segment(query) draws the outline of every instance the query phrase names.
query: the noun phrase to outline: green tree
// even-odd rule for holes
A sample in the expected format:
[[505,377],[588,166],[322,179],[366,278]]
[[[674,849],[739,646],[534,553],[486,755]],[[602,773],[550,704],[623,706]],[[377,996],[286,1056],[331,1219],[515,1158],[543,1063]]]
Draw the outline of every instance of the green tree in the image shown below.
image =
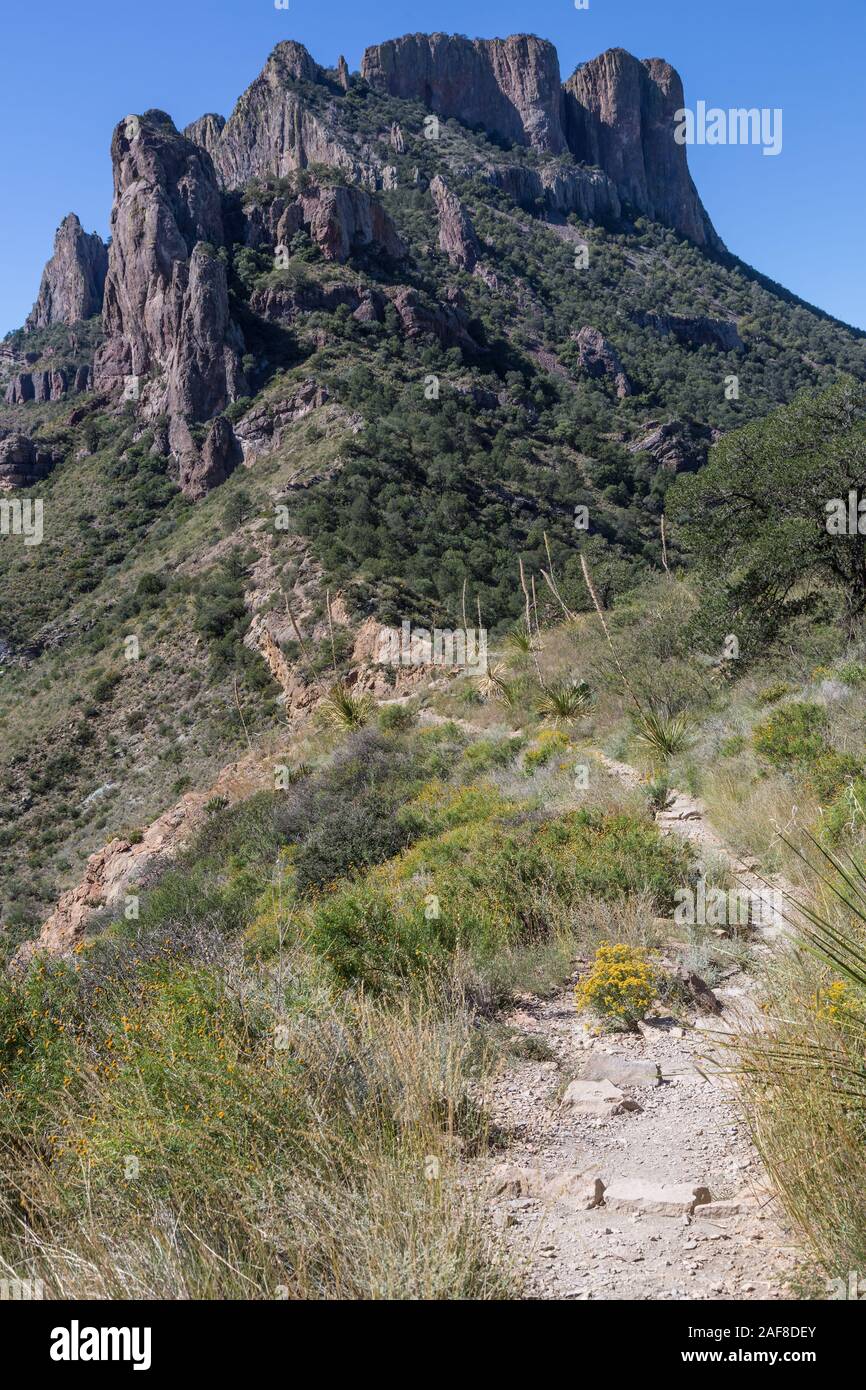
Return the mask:
[[679,478],[667,493],[667,507],[681,545],[693,555],[703,582],[705,630],[716,636],[727,628],[752,645],[798,614],[814,608],[820,597],[835,604],[841,617],[849,624],[866,610],[866,501],[853,533],[847,524],[850,493],[859,499],[866,484],[866,387],[847,378],[818,396],[805,392],[764,420],[754,422],[722,439],[713,449],[707,466],[697,474]]

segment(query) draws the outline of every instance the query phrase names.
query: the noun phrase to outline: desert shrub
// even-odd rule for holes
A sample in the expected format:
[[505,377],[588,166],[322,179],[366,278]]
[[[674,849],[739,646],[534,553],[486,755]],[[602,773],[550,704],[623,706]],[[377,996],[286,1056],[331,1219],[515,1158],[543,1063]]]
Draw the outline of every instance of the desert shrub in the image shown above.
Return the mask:
[[862,770],[862,759],[829,749],[821,754],[811,763],[807,776],[807,781],[821,804],[831,803],[845,786],[855,781]]
[[579,1010],[588,1009],[612,1026],[630,1029],[644,1018],[657,993],[658,985],[655,973],[641,949],[625,944],[604,943],[598,947],[590,971],[577,985],[575,991],[576,1006]]
[[554,729],[543,729],[539,733],[535,742],[527,750],[524,756],[524,765],[527,770],[532,771],[539,767],[545,766],[557,755],[565,752],[570,746],[569,738],[564,732]]
[[354,869],[365,868],[395,854],[410,843],[413,834],[411,819],[401,820],[397,811],[421,788],[433,765],[438,767],[440,747],[434,742],[407,743],[371,730],[355,734],[335,756],[331,764],[292,789],[277,808],[276,825],[283,842],[292,844],[297,891],[302,894],[338,880]]
[[762,705],[767,705],[776,703],[790,692],[790,687],[788,683],[784,681],[776,681],[758,690],[756,696],[757,702]]
[[379,727],[384,731],[404,732],[413,727],[417,724],[418,714],[417,707],[411,703],[405,704],[391,704],[383,706],[379,712]]
[[[72,965],[38,965],[24,977],[0,979],[0,1149],[5,1177],[0,1188],[0,1259],[43,1280],[56,1297],[272,1298],[281,1285],[295,1298],[372,1298],[505,1297],[516,1289],[451,1172],[455,1137],[472,1150],[488,1142],[484,1116],[466,1094],[471,1052],[479,1063],[467,1020],[443,1007],[378,1013],[359,998],[344,1010],[320,1001],[315,1016],[293,1009],[216,937],[149,937],[137,943],[105,942]],[[425,1164],[437,1164],[438,1182],[428,1182]]]
[[458,953],[481,965],[521,944],[544,941],[551,929],[552,904],[565,909],[582,895],[613,902],[642,892],[661,909],[669,905],[688,868],[688,851],[663,840],[651,824],[623,814],[577,811],[548,822],[531,817],[491,815],[479,822],[463,824],[418,842],[400,856],[318,900],[309,911],[308,928],[310,943],[325,957],[340,983],[359,982],[371,990],[395,989],[409,981],[418,982],[447,970]]
[[498,768],[504,768],[510,765],[524,746],[524,739],[508,738],[496,740],[488,738],[479,738],[467,746],[463,753],[463,765],[472,774],[480,774]]
[[804,701],[795,701],[781,707],[761,723],[757,724],[753,731],[753,744],[757,752],[775,767],[784,770],[811,764],[827,751],[826,735],[828,722],[826,712],[822,706]]
[[846,684],[854,688],[859,688],[866,685],[866,663],[859,661],[850,661],[841,666],[838,673],[841,680]]

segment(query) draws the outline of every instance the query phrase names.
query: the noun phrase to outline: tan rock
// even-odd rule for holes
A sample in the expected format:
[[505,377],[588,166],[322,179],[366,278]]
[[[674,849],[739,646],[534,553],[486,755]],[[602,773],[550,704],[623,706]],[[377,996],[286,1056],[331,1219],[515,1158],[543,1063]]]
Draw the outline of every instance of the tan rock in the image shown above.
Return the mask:
[[609,1185],[605,1192],[605,1205],[615,1210],[674,1216],[690,1215],[701,1205],[712,1202],[710,1190],[702,1184],[691,1182],[667,1185],[650,1180],[633,1178],[618,1180]]

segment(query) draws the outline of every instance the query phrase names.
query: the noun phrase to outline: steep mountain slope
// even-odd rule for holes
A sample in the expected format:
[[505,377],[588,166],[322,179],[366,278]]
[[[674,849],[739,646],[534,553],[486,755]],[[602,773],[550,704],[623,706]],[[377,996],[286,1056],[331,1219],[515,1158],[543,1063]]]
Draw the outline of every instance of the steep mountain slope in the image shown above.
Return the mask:
[[463,601],[499,630],[523,611],[516,556],[538,574],[549,542],[567,602],[582,607],[576,556],[588,546],[603,594],[615,595],[660,558],[659,523],[670,478],[701,466],[716,435],[767,411],[803,387],[866,374],[865,338],[755,274],[720,246],[671,131],[682,84],[667,64],[615,50],[581,66],[563,86],[552,46],[530,36],[481,41],[410,35],[367,51],[360,74],[320,67],[299,44],[281,43],[228,119],[209,113],[180,133],[165,112],[148,111],[120,122],[111,141],[115,193],[102,318],[68,322],[94,306],[83,292],[82,243],[69,217],[63,225],[74,251],[53,257],[33,317],[0,348],[0,488],[37,488],[46,510],[42,545],[0,540],[0,691],[3,918],[13,942],[37,927],[62,888],[79,879],[84,856],[119,831],[130,839],[188,788],[202,789],[255,738],[275,736],[286,714],[312,705],[335,670],[364,685],[373,679],[363,625],[375,619],[456,625]]

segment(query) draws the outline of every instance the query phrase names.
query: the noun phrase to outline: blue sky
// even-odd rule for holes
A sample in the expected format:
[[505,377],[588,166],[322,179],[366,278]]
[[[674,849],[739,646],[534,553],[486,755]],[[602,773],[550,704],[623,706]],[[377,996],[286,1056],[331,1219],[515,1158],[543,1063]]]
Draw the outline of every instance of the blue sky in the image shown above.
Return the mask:
[[754,146],[693,147],[689,152],[691,171],[714,223],[731,250],[796,293],[848,322],[866,328],[866,280],[860,267],[866,222],[866,77],[866,0],[728,0],[712,5],[695,0],[591,0],[588,11],[577,11],[572,0],[437,0],[379,0],[374,8],[348,0],[289,0],[289,10],[277,9],[273,0],[90,0],[40,0],[40,4],[7,6],[0,53],[0,127],[5,133],[2,169],[5,214],[0,222],[0,335],[22,323],[34,299],[56,226],[67,212],[77,211],[86,229],[107,234],[111,199],[110,134],[120,117],[155,106],[169,111],[179,128],[205,111],[228,113],[278,40],[291,37],[305,44],[320,63],[332,66],[342,51],[354,71],[366,45],[408,32],[439,30],[486,37],[529,31],[551,40],[558,49],[563,77],[605,48],[621,45],[640,57],[664,57],[684,78],[687,105],[783,108],[783,152],[773,159]]

